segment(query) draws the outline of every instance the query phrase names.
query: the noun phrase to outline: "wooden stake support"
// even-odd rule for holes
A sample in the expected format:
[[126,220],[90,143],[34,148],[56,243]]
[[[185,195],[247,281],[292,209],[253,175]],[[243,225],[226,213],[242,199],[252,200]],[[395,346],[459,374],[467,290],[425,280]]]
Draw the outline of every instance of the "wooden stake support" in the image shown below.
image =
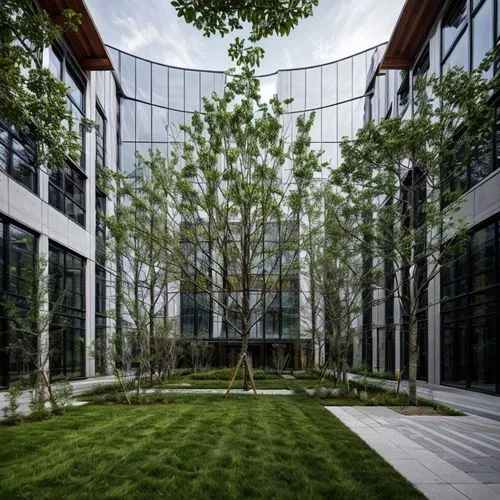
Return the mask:
[[247,357],[246,353],[242,353],[242,354],[238,362],[229,385],[224,396],[225,400],[227,398],[231,390],[237,375],[243,363],[246,365],[248,372],[251,384],[254,394],[254,399],[257,399],[257,393],[254,379],[252,369],[248,361],[248,357]]

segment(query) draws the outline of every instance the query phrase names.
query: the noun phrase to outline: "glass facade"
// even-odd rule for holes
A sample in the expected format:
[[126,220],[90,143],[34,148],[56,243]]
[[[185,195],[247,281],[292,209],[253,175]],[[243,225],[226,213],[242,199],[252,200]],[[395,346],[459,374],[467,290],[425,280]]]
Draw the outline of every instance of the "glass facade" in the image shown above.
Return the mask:
[[464,252],[459,252],[448,261],[441,271],[441,292],[443,299],[441,321],[442,343],[442,381],[447,384],[493,392],[500,392],[499,362],[500,296],[500,226],[498,218],[471,232],[470,242]]
[[38,172],[35,155],[35,146],[27,135],[16,131],[13,127],[8,125],[0,120],[0,171],[4,171],[31,191],[36,194],[38,193]]
[[32,290],[33,283],[30,278],[35,262],[37,242],[36,237],[33,233],[23,228],[0,214],[0,387],[5,387],[30,372],[31,368],[27,360],[23,357],[22,353],[9,349],[14,340],[2,305],[6,300],[16,305],[21,313],[26,304],[26,299]]
[[[160,65],[109,47],[125,94],[121,102],[120,165],[123,173],[131,173],[135,167],[135,150],[145,155],[150,148],[157,149],[167,155],[172,145],[184,141],[184,134],[179,128],[181,124],[189,123],[195,111],[203,112],[203,98],[211,96],[212,92],[223,93],[227,77],[224,72],[198,71]],[[295,140],[297,117],[315,112],[316,116],[311,135],[313,149],[324,150],[323,161],[328,161],[333,169],[339,162],[339,143],[344,136],[352,138],[363,123],[364,98],[367,74],[372,57],[377,49],[373,48],[347,58],[320,66],[281,71],[260,77],[262,96],[267,99],[277,93],[281,100],[292,98],[283,118],[283,125],[288,144]],[[180,296],[180,318],[181,332],[184,337],[237,341],[239,337],[232,326],[239,323],[237,308],[231,309],[230,301],[236,299],[233,293],[227,305],[229,311],[226,318],[214,314],[209,295],[197,288],[196,284],[200,277],[193,276],[182,284]],[[277,279],[277,290],[267,291],[263,305],[266,309],[265,316],[252,327],[250,338],[256,340],[300,339],[300,294],[298,271],[284,279]],[[193,268],[199,267],[199,259],[210,261],[210,249],[196,248],[188,242],[184,242],[185,254],[194,260]],[[268,261],[263,272],[275,274],[279,278],[294,256],[280,255],[274,266]],[[291,164],[287,161],[281,173],[283,184],[290,179]],[[266,236],[265,246],[274,246],[273,235],[279,239],[280,228]],[[255,305],[260,302],[262,290],[255,289],[250,296]],[[226,278],[231,278],[231,269],[226,269]],[[319,174],[320,179],[328,176],[326,171]]]
[[50,342],[50,371],[52,380],[63,377],[74,378],[85,376],[85,313],[86,309],[85,292],[85,259],[56,244],[51,242],[49,246],[49,275],[52,286],[49,308],[56,306],[57,315],[53,317],[49,332]]

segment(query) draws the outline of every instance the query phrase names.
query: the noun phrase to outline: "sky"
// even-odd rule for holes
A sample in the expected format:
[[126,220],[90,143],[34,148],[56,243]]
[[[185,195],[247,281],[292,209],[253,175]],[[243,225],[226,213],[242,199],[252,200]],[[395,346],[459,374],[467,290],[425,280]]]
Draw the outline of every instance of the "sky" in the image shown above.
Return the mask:
[[[180,67],[216,70],[226,70],[232,66],[226,51],[232,37],[213,36],[207,39],[191,25],[178,18],[169,0],[86,0],[87,5],[97,25],[105,43],[120,49],[153,61]],[[335,60],[358,52],[388,40],[405,0],[321,0],[312,17],[301,21],[299,25],[287,38],[273,36],[261,42],[266,54],[258,74],[266,74],[281,69],[315,65]],[[237,33],[243,39],[246,33]]]

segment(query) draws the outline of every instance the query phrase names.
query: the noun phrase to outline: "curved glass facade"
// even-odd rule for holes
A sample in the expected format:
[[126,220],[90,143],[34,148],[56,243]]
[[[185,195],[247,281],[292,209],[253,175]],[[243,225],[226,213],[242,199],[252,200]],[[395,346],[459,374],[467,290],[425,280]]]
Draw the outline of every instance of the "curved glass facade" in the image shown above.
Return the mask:
[[[179,131],[179,125],[189,123],[194,112],[203,111],[202,97],[209,97],[213,91],[219,94],[223,92],[227,77],[225,72],[186,69],[160,64],[108,47],[118,74],[124,95],[121,106],[120,163],[122,171],[127,172],[133,168],[135,150],[145,154],[151,148],[156,148],[167,155],[170,143],[183,141],[183,133]],[[288,105],[283,125],[289,141],[294,141],[296,117],[316,111],[316,118],[311,134],[312,148],[324,151],[324,158],[334,169],[339,163],[339,142],[343,136],[353,137],[364,121],[366,88],[374,54],[383,52],[385,43],[349,57],[321,65],[288,70],[279,70],[274,73],[260,76],[262,97],[266,99],[277,93],[281,100],[293,97],[293,102]]]
[[[372,101],[374,77],[377,72],[379,59],[385,48],[384,44],[343,59],[322,65],[278,71],[260,76],[262,100],[267,101],[276,93],[281,100],[292,98],[283,117],[284,134],[290,144],[295,140],[297,116],[314,112],[316,116],[311,133],[311,148],[324,151],[323,161],[330,165],[317,177],[326,178],[329,169],[334,169],[341,162],[339,143],[343,137],[352,138],[367,119],[385,116],[387,110],[374,105]],[[179,125],[190,123],[194,111],[203,112],[202,97],[210,97],[212,91],[222,95],[227,79],[225,72],[186,69],[159,64],[109,47],[123,92],[120,110],[120,168],[125,174],[133,171],[135,164],[135,150],[146,156],[149,149],[157,149],[167,156],[172,145],[185,139]],[[271,343],[283,341],[304,346],[293,350],[293,366],[300,366],[301,351],[313,348],[307,327],[302,333],[301,290],[300,279],[298,275],[285,280],[287,284],[279,289],[271,306],[262,319],[253,328],[250,336],[251,352],[254,362],[264,366],[272,358]],[[239,352],[238,336],[228,328],[222,318],[212,316],[203,293],[188,293],[181,290],[178,305],[181,335],[186,338],[210,339],[218,345],[218,362],[223,365]],[[282,182],[286,183],[289,178],[291,165],[285,163],[282,173]]]

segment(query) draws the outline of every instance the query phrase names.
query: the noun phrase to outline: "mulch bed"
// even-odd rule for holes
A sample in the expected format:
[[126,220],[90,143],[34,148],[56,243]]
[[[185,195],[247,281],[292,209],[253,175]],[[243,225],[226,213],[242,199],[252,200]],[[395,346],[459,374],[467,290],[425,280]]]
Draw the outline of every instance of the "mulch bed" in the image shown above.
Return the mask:
[[400,414],[404,415],[413,416],[442,416],[438,411],[431,407],[425,406],[390,406],[389,408]]

